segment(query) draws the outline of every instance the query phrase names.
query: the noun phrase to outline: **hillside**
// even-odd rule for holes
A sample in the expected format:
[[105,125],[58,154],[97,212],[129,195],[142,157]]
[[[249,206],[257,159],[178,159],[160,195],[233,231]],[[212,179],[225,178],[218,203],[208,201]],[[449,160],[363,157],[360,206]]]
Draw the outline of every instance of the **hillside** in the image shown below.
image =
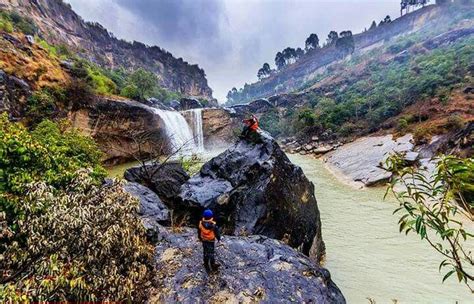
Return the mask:
[[430,5],[396,19],[390,22],[358,34],[353,35],[354,43],[354,51],[352,55],[344,58],[344,55],[337,49],[335,45],[327,45],[323,47],[310,50],[295,62],[284,67],[276,72],[272,72],[270,76],[250,85],[246,85],[238,91],[233,99],[227,102],[231,104],[244,103],[260,98],[266,98],[274,95],[288,93],[297,91],[307,83],[313,81],[330,69],[333,64],[346,61],[351,58],[363,55],[373,50],[380,49],[392,43],[399,37],[422,31],[428,28],[432,28],[442,24],[450,23],[452,19],[459,18],[459,7],[450,9],[444,8],[434,5]]
[[97,23],[86,22],[71,9],[70,5],[64,3],[60,0],[0,0],[0,9],[4,10],[15,11],[26,17],[30,18],[38,28],[40,36],[51,44],[59,45],[64,44],[79,53],[81,57],[85,58],[105,68],[111,69],[124,68],[129,71],[139,68],[144,68],[155,73],[158,77],[160,86],[164,88],[181,94],[212,99],[212,91],[208,85],[204,70],[195,65],[188,64],[181,58],[177,59],[170,53],[156,46],[150,47],[136,41],[132,43],[115,38],[112,33]]
[[[263,128],[271,131],[274,136],[288,137],[296,135],[303,138],[322,135],[328,139],[356,137],[374,132],[403,134],[414,131],[416,139],[424,140],[436,134],[457,130],[474,119],[474,108],[472,100],[474,49],[474,6],[453,6],[442,9],[432,6],[400,18],[418,25],[425,24],[416,31],[395,37],[370,50],[360,51],[342,61],[334,62],[294,92],[274,95],[267,99],[251,102],[248,108],[251,112],[260,114]],[[299,65],[297,63],[281,73],[288,73]],[[427,20],[428,15],[435,19]]]

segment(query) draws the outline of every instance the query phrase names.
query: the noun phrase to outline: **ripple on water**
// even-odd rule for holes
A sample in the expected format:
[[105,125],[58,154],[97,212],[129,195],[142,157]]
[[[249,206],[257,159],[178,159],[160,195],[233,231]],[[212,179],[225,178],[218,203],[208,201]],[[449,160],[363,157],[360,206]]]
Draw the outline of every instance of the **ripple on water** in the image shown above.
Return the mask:
[[368,303],[367,297],[373,298],[379,303],[392,303],[392,299],[396,299],[401,303],[462,303],[473,303],[473,298],[468,289],[454,279],[441,283],[442,276],[438,271],[438,265],[442,259],[426,244],[413,234],[408,236],[398,233],[397,216],[392,214],[397,205],[394,201],[383,201],[384,188],[358,190],[343,184],[326,169],[322,161],[309,157],[289,154],[290,159],[301,167],[307,176],[315,185],[315,192],[320,210],[323,229],[322,233],[327,249],[326,266],[330,271],[333,279],[340,288],[349,303]]

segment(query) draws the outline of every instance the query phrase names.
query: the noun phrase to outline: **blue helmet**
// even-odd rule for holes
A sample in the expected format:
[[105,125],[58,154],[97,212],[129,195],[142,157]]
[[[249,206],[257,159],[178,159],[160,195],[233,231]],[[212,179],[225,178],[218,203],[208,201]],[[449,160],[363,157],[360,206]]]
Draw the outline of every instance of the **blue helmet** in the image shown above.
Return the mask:
[[208,209],[206,209],[203,213],[203,217],[206,219],[211,219],[213,217],[213,213],[212,210]]

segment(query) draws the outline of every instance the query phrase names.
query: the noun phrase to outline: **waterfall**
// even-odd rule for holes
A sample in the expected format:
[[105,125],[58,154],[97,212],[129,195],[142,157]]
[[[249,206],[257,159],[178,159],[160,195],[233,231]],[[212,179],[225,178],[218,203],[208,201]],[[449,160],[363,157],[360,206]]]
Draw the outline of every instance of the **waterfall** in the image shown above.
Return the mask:
[[[181,113],[177,111],[170,111],[153,108],[154,112],[162,119],[165,125],[166,133],[169,139],[172,146],[173,151],[181,148],[182,152],[187,153],[192,153],[198,151],[194,138],[193,133],[190,127],[185,119]],[[202,126],[202,119],[201,124]]]
[[194,137],[196,146],[198,150],[198,152],[204,152],[204,143],[203,126],[202,113],[202,109],[193,109],[192,111],[191,109],[192,115],[192,116],[194,131],[195,136]]

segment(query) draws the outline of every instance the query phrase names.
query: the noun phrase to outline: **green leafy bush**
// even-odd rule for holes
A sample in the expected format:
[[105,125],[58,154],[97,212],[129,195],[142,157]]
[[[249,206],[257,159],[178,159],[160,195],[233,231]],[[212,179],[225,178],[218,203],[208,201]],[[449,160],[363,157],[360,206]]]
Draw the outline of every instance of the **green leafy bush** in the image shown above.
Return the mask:
[[101,154],[92,139],[83,136],[65,125],[59,125],[49,121],[42,121],[33,131],[29,131],[19,123],[9,122],[5,113],[0,118],[0,302],[53,301],[111,301],[144,302],[146,295],[146,290],[151,280],[153,249],[146,241],[144,228],[137,214],[138,202],[125,192],[120,183],[103,184],[105,171],[100,165]]
[[[0,251],[0,274],[0,301],[10,302],[39,301],[93,301],[144,302],[147,296],[146,292],[152,279],[153,263],[153,247],[147,243],[144,228],[138,215],[138,201],[125,192],[121,184],[116,182],[109,186],[97,186],[87,169],[77,172],[75,179],[64,189],[60,191],[42,182],[29,185],[25,197],[16,204],[16,208],[22,216],[10,220],[10,224],[6,223],[4,213],[0,212],[0,227],[3,226],[6,241],[2,240]],[[15,231],[6,227],[15,225]],[[10,241],[20,237],[21,241]]]
[[282,134],[285,130],[284,129],[284,120],[280,120],[280,118],[277,111],[273,110],[274,111],[269,111],[265,113],[261,116],[259,121],[260,123],[260,127],[265,130],[269,132],[272,136],[277,137]]

